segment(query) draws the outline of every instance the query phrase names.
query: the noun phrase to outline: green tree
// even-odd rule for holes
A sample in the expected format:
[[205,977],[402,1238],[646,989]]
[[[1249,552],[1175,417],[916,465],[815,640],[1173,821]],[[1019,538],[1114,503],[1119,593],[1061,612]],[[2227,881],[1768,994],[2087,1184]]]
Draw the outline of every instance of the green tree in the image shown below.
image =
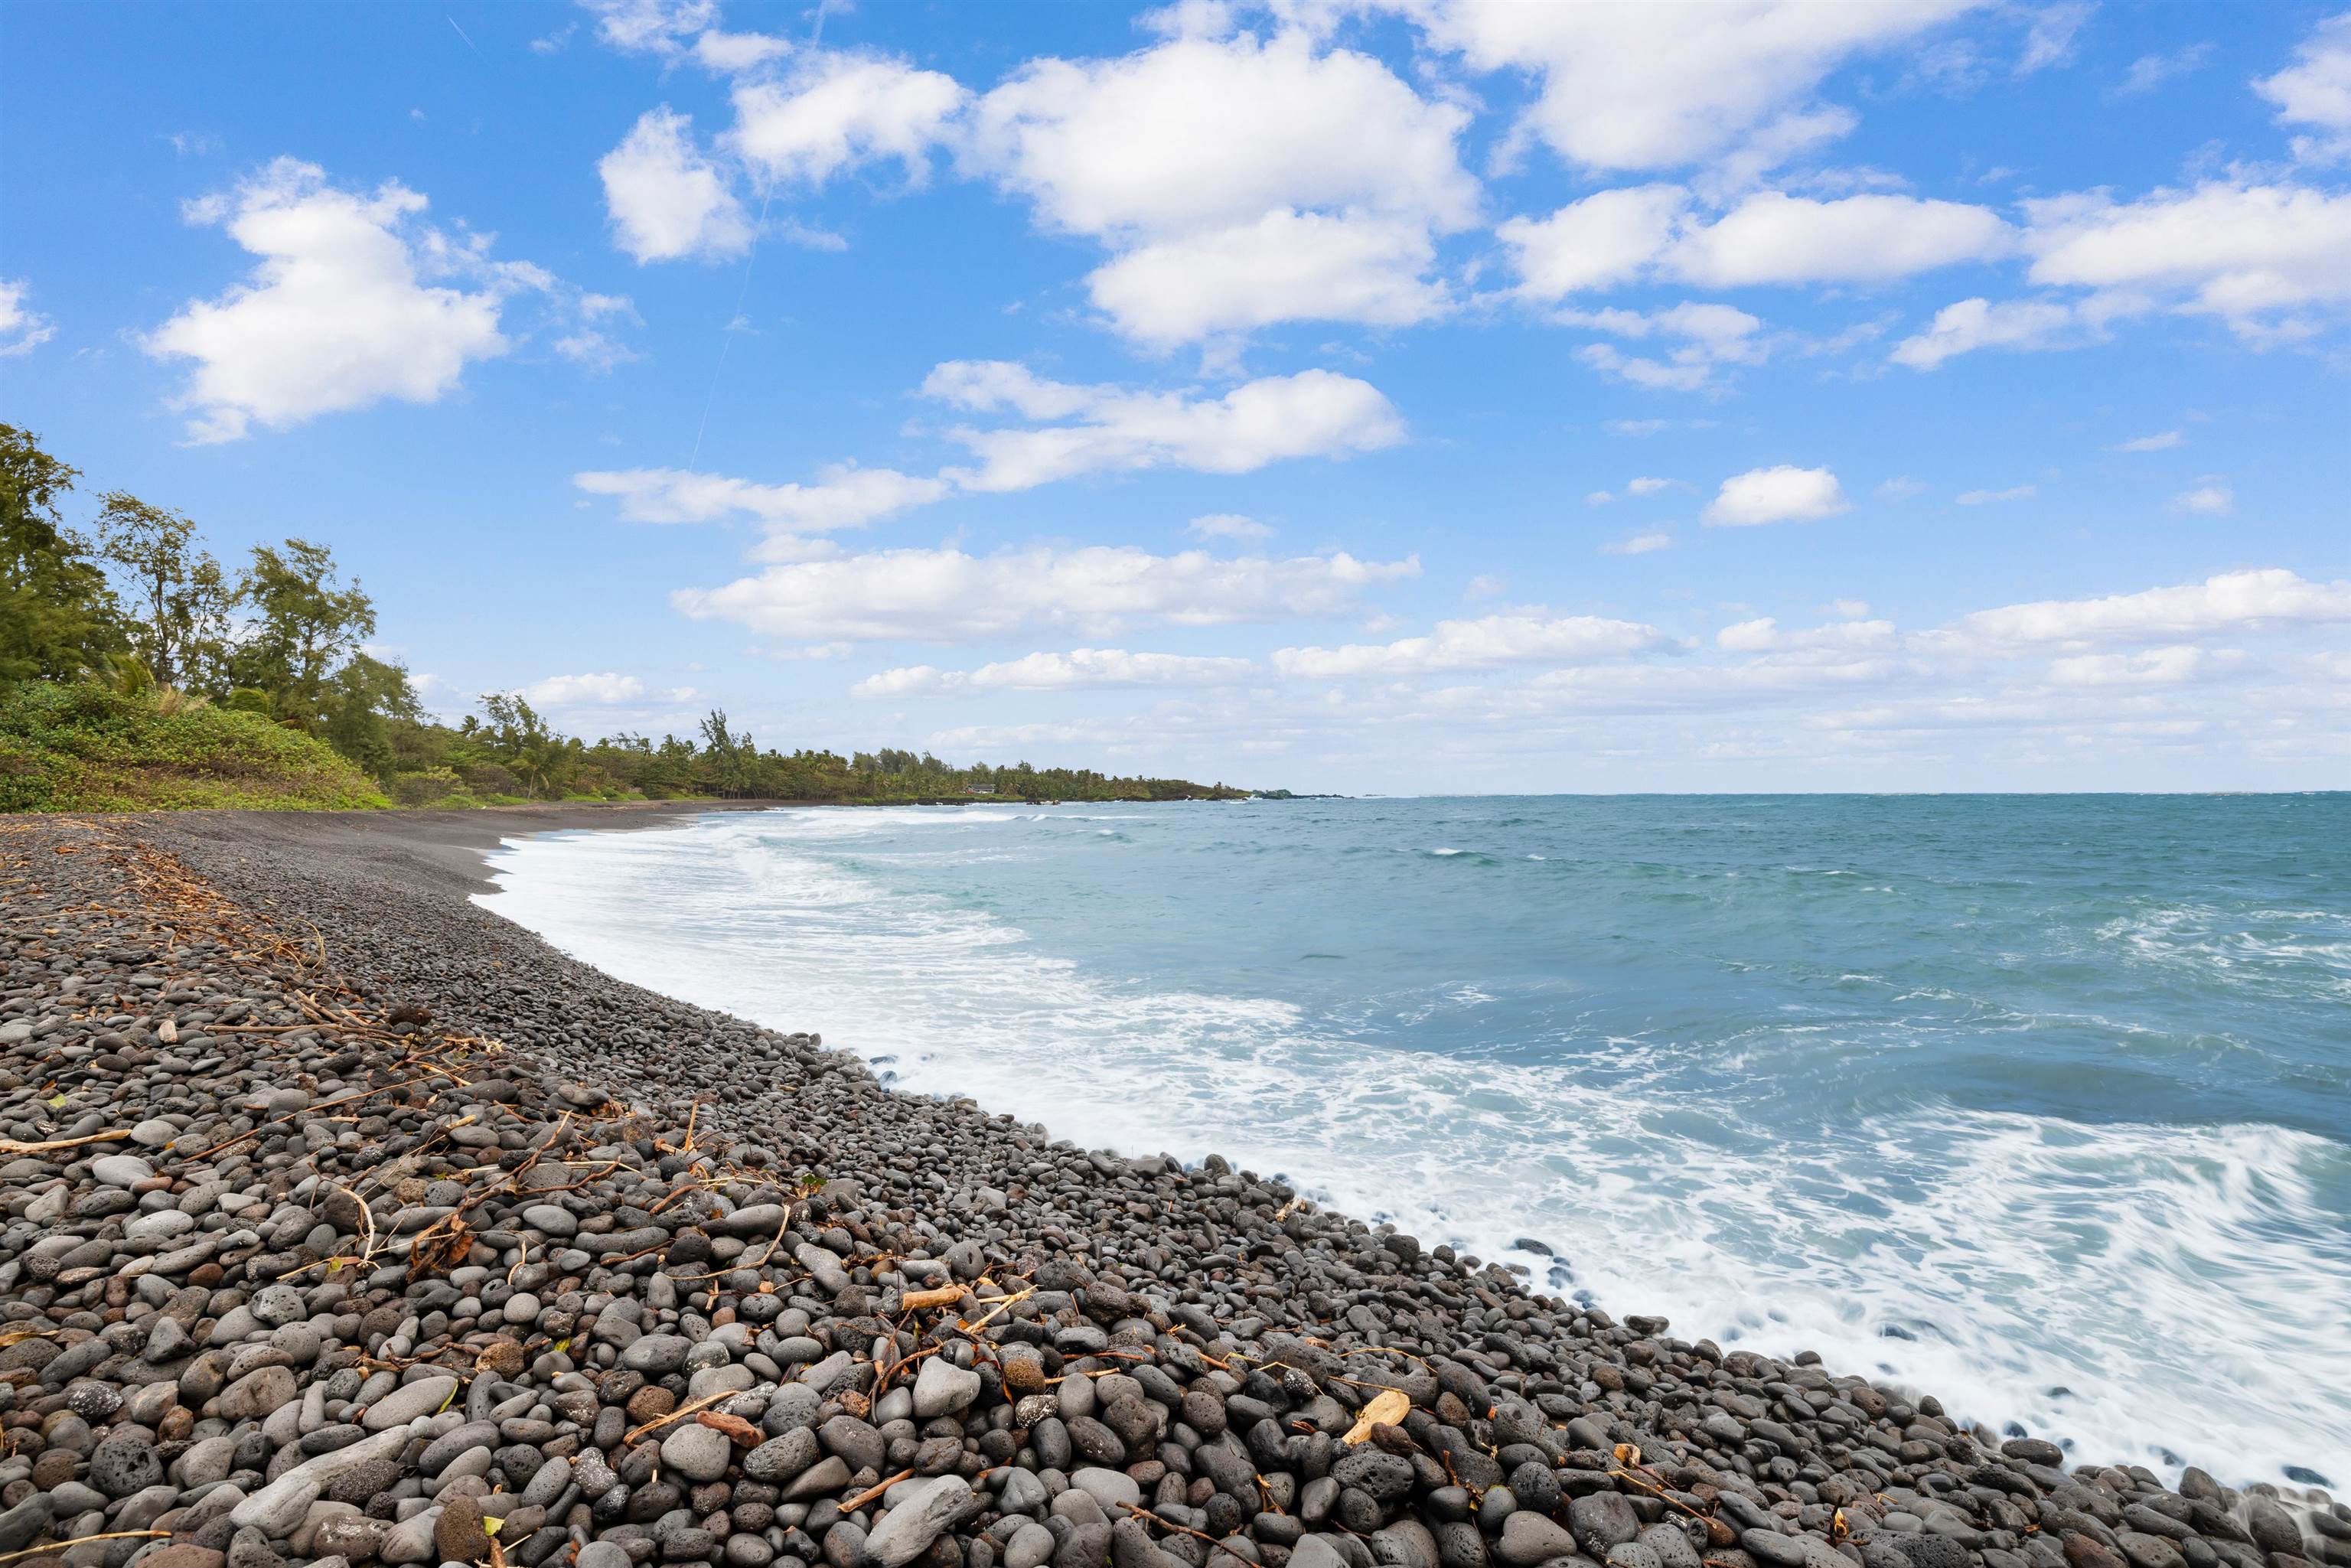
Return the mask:
[[257,545],[235,593],[238,601],[257,612],[258,623],[236,649],[231,662],[235,685],[266,691],[277,716],[311,729],[328,716],[328,680],[338,664],[374,634],[377,623],[372,603],[357,580],[341,587],[329,549],[300,539],[287,539],[283,550]]
[[751,736],[747,730],[737,736],[729,733],[727,717],[723,709],[713,709],[700,724],[705,753],[716,789],[722,793],[747,793],[752,788],[752,770],[758,756]]
[[584,748],[579,740],[557,735],[520,694],[489,693],[479,698],[487,721],[477,732],[496,759],[520,779],[530,794],[545,797],[559,796],[580,766]]
[[232,595],[219,563],[195,543],[195,524],[186,515],[151,505],[123,491],[103,495],[98,525],[102,551],[124,577],[131,608],[124,623],[132,649],[162,685],[205,690],[223,695],[230,645]]
[[399,763],[404,729],[423,725],[424,716],[404,667],[357,652],[328,681],[324,737],[339,753],[381,778],[390,773]]
[[116,611],[102,569],[89,556],[88,543],[64,524],[57,505],[58,496],[71,490],[79,471],[42,451],[37,436],[14,425],[0,423],[0,684],[30,679],[66,680],[104,664],[107,654],[124,646]]

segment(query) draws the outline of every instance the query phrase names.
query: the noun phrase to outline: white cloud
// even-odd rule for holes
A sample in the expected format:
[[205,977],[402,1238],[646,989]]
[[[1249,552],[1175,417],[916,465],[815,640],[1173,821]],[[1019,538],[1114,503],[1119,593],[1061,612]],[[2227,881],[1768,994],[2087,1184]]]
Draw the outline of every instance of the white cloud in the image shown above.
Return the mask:
[[1873,5],[1815,5],[1798,0],[1747,0],[1744,4],[1698,6],[1601,4],[1527,4],[1520,0],[1462,0],[1455,4],[1409,5],[1436,41],[1458,50],[1478,70],[1529,70],[1541,77],[1539,100],[1526,110],[1521,126],[1575,163],[1599,169],[1660,169],[1708,160],[1759,132],[1771,136],[1778,120],[1802,118],[1805,99],[1829,72],[1857,53],[1907,40],[1964,8],[1964,0],[1902,0]]
[[1775,618],[1765,617],[1735,623],[1717,632],[1716,645],[1726,652],[1747,653],[1871,649],[1888,646],[1895,641],[1895,623],[1886,620],[1849,620],[1811,629],[1793,631],[1781,629]]
[[707,259],[740,254],[751,243],[751,225],[717,170],[692,143],[690,120],[663,106],[642,116],[627,138],[598,163],[609,213],[622,247],[639,263],[692,256]]
[[1888,356],[1893,362],[1923,371],[1935,369],[1951,357],[1989,347],[2025,350],[2046,349],[2078,338],[2081,322],[2067,304],[2036,300],[2006,301],[1995,304],[1980,297],[1959,301],[1939,310],[1925,331],[1901,341]]
[[1186,37],[1136,54],[1099,61],[1032,60],[976,106],[970,162],[1030,199],[1050,226],[1091,235],[1164,236],[1222,229],[1285,209],[1306,208],[1419,217],[1452,229],[1477,218],[1478,184],[1459,164],[1454,142],[1469,118],[1458,104],[1425,100],[1375,58],[1348,50],[1318,51],[1308,36],[1292,30],[1262,41],[1247,34],[1223,41]]
[[1928,487],[1924,482],[1909,476],[1900,476],[1881,482],[1873,492],[1880,499],[1894,502],[1908,500],[1925,493]]
[[521,695],[533,705],[547,707],[617,704],[643,697],[648,690],[640,677],[611,673],[552,675],[521,688]]
[[948,434],[980,458],[978,469],[948,471],[964,488],[986,492],[1020,490],[1079,475],[1172,465],[1225,474],[1249,472],[1280,459],[1307,456],[1338,457],[1393,445],[1404,439],[1404,423],[1385,396],[1363,381],[1321,370],[1255,379],[1217,398],[1048,382],[1008,361],[952,361],[937,366],[925,382],[925,394],[975,412],[1012,411],[1034,420],[1071,421],[1029,428],[956,428]]
[[1603,553],[1624,555],[1639,555],[1672,548],[1673,538],[1669,533],[1659,530],[1637,533],[1618,540],[1604,542],[1599,548]]
[[1835,475],[1826,467],[1807,469],[1783,465],[1751,471],[1723,480],[1716,498],[1705,508],[1704,522],[1720,526],[1750,526],[1791,520],[1815,520],[1841,514],[1851,507]]
[[2168,685],[2208,677],[2241,662],[2242,654],[2235,650],[2209,651],[2192,644],[2179,644],[2125,653],[2079,654],[2052,660],[2049,677],[2058,685],[2071,686]]
[[2294,144],[2296,156],[2314,162],[2334,161],[2351,153],[2351,11],[2323,20],[2296,50],[2296,63],[2252,84],[2256,92],[2278,107],[2278,120],[2285,125],[2314,127],[2314,134],[2296,137]]
[[931,151],[947,140],[951,125],[969,96],[953,78],[890,57],[826,50],[806,57],[786,79],[739,84],[732,94],[737,119],[726,144],[751,167],[772,180],[816,186],[836,174],[890,159],[900,162],[910,183],[926,181]]
[[1195,537],[1206,539],[1224,538],[1246,542],[1259,541],[1271,537],[1275,529],[1259,520],[1238,514],[1210,514],[1193,518],[1186,526],[1186,531]]
[[2071,61],[2074,55],[2076,36],[2097,9],[2094,0],[2062,0],[2056,4],[2046,5],[2032,13],[2023,50],[2014,69],[2019,77]]
[[2109,446],[2108,451],[2124,454],[2142,454],[2176,448],[2183,444],[2184,437],[2181,431],[2176,429],[2130,439]]
[[1627,495],[1637,497],[1646,497],[1681,486],[1679,481],[1657,476],[1636,476],[1627,482],[1625,487]]
[[2134,96],[2151,91],[2167,82],[2201,68],[2212,54],[2212,45],[2208,41],[2188,46],[2174,51],[2144,55],[2135,59],[2114,90],[2117,96]]
[[1689,228],[1665,260],[1671,275],[1706,287],[1826,282],[1881,283],[1957,263],[1995,258],[2012,250],[2015,236],[2008,225],[1986,208],[1895,194],[1860,194],[1825,202],[1766,191],[1751,196],[1711,225]]
[[1989,208],[1882,193],[1821,200],[1769,191],[1753,193],[1710,224],[1693,208],[1688,193],[1670,184],[1597,192],[1541,220],[1512,219],[1498,228],[1521,278],[1519,293],[1533,299],[1556,300],[1572,292],[1605,288],[1644,278],[1685,282],[1708,287],[1890,281],[1949,265],[1997,258],[2015,249],[2016,233]]
[[703,32],[695,41],[694,52],[698,62],[711,71],[729,75],[742,73],[792,53],[792,45],[784,38],[760,33],[730,33],[716,30]]
[[976,104],[962,154],[965,167],[1031,201],[1044,227],[1095,237],[1114,254],[1088,278],[1091,298],[1121,333],[1157,349],[1238,333],[1284,319],[1332,319],[1393,326],[1422,321],[1447,308],[1447,291],[1427,276],[1435,261],[1433,234],[1463,228],[1477,219],[1479,185],[1459,164],[1455,143],[1469,117],[1458,104],[1425,99],[1374,57],[1346,50],[1322,48],[1295,29],[1268,38],[1189,35],[1112,60],[1033,60]]
[[29,285],[20,280],[0,279],[0,358],[25,354],[54,335],[54,326],[48,318],[28,308]]
[[996,690],[1057,690],[1216,686],[1245,679],[1255,671],[1251,662],[1242,658],[1180,655],[1080,647],[1066,653],[1039,652],[1014,660],[987,664],[972,671],[942,671],[925,664],[883,671],[852,686],[852,695],[868,698],[892,698],[919,695],[963,695]]
[[1714,389],[1722,366],[1760,364],[1767,355],[1760,333],[1763,324],[1759,318],[1723,304],[1687,302],[1649,314],[1614,308],[1592,312],[1562,311],[1557,318],[1562,324],[1583,327],[1635,340],[1656,336],[1680,340],[1657,355],[1631,355],[1611,343],[1591,344],[1577,351],[1577,359],[1598,371],[1648,389],[1695,392]]
[[1133,547],[1089,547],[1064,550],[1042,547],[977,558],[951,548],[902,549],[779,565],[717,589],[679,591],[672,601],[689,617],[737,622],[762,634],[819,639],[958,642],[1004,635],[1029,626],[1063,626],[1100,635],[1135,622],[1198,625],[1324,615],[1347,609],[1365,589],[1418,575],[1417,558],[1392,562],[1363,561],[1343,553],[1289,559],[1217,559],[1197,550],[1162,557]]
[[2024,242],[2034,257],[2029,276],[2039,285],[2079,287],[2107,294],[2153,296],[2179,308],[2218,314],[2247,335],[2301,329],[2281,317],[2305,308],[2351,302],[2351,193],[2331,194],[2308,187],[2209,182],[2190,191],[2160,190],[2137,202],[2118,204],[2098,193],[2027,203],[2031,222]]
[[1430,319],[1449,307],[1446,288],[1424,277],[1436,255],[1426,225],[1416,221],[1374,215],[1336,215],[1279,209],[1251,222],[1142,245],[1092,272],[1087,279],[1091,299],[1126,336],[1163,349],[1287,320],[1336,320],[1384,326],[1409,325]]
[[821,483],[766,485],[717,475],[663,468],[576,473],[574,485],[586,493],[619,497],[622,519],[647,523],[701,523],[741,514],[789,533],[824,531],[852,527],[944,498],[951,490],[946,481],[905,475],[891,469],[837,465],[822,470]]
[[1676,185],[1650,185],[1602,191],[1561,208],[1547,218],[1513,217],[1497,227],[1497,235],[1510,250],[1523,296],[1554,301],[1574,292],[1613,287],[1640,278],[1669,244],[1688,199],[1687,192]]
[[[504,354],[510,345],[499,330],[500,301],[516,286],[549,281],[535,268],[487,265],[478,251],[415,223],[427,199],[393,181],[365,195],[334,188],[316,165],[281,158],[239,185],[234,193],[192,205],[191,222],[223,223],[240,246],[260,258],[249,280],[212,300],[194,300],[141,341],[150,355],[193,360],[196,365],[177,406],[193,412],[189,435],[199,443],[238,439],[256,423],[280,430],[324,413],[360,408],[386,398],[431,403],[456,388],[467,363]],[[476,291],[427,285],[422,277],[462,272],[483,279]]]
[[1827,204],[1778,191],[1760,191],[1711,224],[1689,227],[1665,257],[1665,270],[1684,281],[1721,290],[1750,285],[1802,285],[1805,282],[1886,282],[1962,261],[1987,261],[2012,250],[2016,237],[1996,214],[1960,203],[1928,203],[1912,195],[1849,195]]
[[1996,490],[1980,488],[1960,493],[1955,498],[1959,505],[1970,506],[2002,503],[2032,498],[2037,493],[2037,486],[2029,484]]
[[580,0],[585,8],[597,16],[599,37],[609,46],[622,51],[674,57],[685,47],[685,39],[714,26],[718,18],[717,0]]
[[2231,515],[2234,508],[2233,489],[2223,484],[2209,483],[2195,486],[2174,497],[2171,503],[2172,510],[2193,515],[2222,517]]
[[1370,677],[1403,677],[1434,673],[1489,669],[1516,664],[1571,665],[1671,649],[1675,641],[1652,625],[1590,616],[1554,618],[1521,613],[1439,622],[1431,634],[1382,644],[1352,644],[1334,648],[1294,647],[1277,650],[1272,662],[1284,675],[1298,679],[1328,680]]
[[1953,623],[1949,634],[1972,646],[1993,649],[2032,644],[2147,641],[2284,625],[2351,623],[2351,582],[2312,582],[2283,568],[2220,573],[2200,582],[2089,600],[2034,601],[1972,613]]

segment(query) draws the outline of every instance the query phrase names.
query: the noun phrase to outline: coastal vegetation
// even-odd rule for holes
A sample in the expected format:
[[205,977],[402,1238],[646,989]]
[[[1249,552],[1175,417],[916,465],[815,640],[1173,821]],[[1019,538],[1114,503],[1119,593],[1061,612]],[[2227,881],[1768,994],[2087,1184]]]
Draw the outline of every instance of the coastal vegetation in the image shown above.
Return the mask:
[[234,571],[206,549],[191,517],[119,490],[101,493],[87,529],[68,523],[64,504],[82,476],[20,428],[0,423],[0,810],[107,810],[193,807],[462,806],[539,800],[727,798],[852,803],[995,797],[1081,801],[1239,798],[1247,792],[1222,786],[1071,768],[949,764],[928,753],[886,748],[869,753],[765,747],[714,709],[690,736],[621,733],[593,741],[560,733],[518,691],[486,692],[455,723],[427,712],[405,666],[371,649],[379,626],[373,601],[321,545],[297,538],[256,547]]

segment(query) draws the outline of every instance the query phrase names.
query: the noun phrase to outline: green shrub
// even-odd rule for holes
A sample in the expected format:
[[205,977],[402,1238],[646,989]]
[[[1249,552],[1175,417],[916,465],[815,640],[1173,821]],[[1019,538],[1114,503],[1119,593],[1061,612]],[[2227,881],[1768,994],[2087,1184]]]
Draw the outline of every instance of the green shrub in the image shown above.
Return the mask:
[[523,781],[512,771],[497,762],[484,760],[463,764],[459,769],[465,786],[470,792],[484,797],[512,796],[519,798],[523,795]]
[[389,803],[373,782],[321,742],[234,707],[186,704],[162,687],[132,695],[92,682],[68,684],[29,681],[0,688],[0,810],[100,811],[229,807],[289,809],[381,808]]
[[447,802],[467,795],[465,784],[454,770],[444,767],[394,775],[389,781],[389,790],[394,804],[403,807],[417,807]]

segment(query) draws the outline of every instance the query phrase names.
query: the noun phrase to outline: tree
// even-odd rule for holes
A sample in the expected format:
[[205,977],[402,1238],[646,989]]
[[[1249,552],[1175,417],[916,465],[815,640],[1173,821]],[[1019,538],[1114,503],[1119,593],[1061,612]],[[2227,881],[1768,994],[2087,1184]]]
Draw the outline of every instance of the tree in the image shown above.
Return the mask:
[[480,699],[487,722],[478,731],[496,758],[520,779],[530,793],[541,796],[558,796],[580,766],[583,748],[580,741],[557,735],[520,694],[483,694]]
[[98,524],[102,550],[126,578],[133,611],[125,623],[132,651],[146,664],[159,684],[225,692],[225,665],[230,645],[231,593],[218,561],[195,545],[195,524],[186,515],[148,504],[120,490],[103,495]]
[[105,663],[106,656],[124,645],[113,601],[101,568],[89,558],[88,543],[62,522],[56,499],[72,487],[79,471],[42,451],[37,435],[15,426],[0,423],[0,684],[30,679],[66,680]]
[[324,737],[338,752],[380,777],[391,772],[399,759],[399,727],[419,727],[425,717],[404,667],[359,652],[332,674],[328,684]]
[[313,728],[327,712],[327,680],[337,662],[354,653],[377,629],[372,603],[355,580],[347,589],[339,585],[330,550],[300,539],[287,539],[282,549],[254,546],[251,564],[237,588],[236,600],[258,612],[259,623],[234,654],[235,684],[266,690],[278,716]]
[[700,723],[700,729],[720,792],[747,792],[751,783],[751,767],[758,756],[751,736],[747,730],[738,737],[729,733],[726,716],[723,709],[715,709]]

